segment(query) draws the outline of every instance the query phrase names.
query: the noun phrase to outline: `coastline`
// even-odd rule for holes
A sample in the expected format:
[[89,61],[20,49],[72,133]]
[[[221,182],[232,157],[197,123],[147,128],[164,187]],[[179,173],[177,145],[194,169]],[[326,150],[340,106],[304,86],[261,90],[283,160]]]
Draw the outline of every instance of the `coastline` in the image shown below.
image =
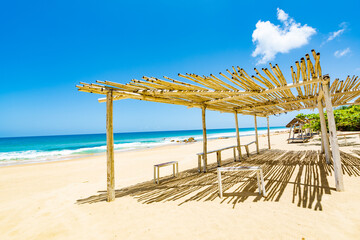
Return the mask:
[[[46,163],[44,162],[66,161],[80,159],[94,156],[98,156],[102,155],[106,153],[106,145],[101,147],[105,149],[100,152],[89,153],[75,154],[60,156],[48,157],[50,158],[45,160],[43,159],[28,159],[6,160],[0,160],[0,168],[10,166],[16,165]],[[115,149],[115,152],[120,152],[135,151],[152,148],[155,148],[163,146],[168,146],[180,144],[189,144],[183,140],[193,136],[182,137],[174,137],[166,142],[154,142],[155,146],[142,146],[125,149]],[[226,136],[230,133],[223,133],[224,136],[216,137],[212,137],[208,138],[208,141],[225,138],[225,139],[232,138],[236,138],[233,136]],[[284,127],[273,127],[273,129],[270,129],[270,134],[273,134],[275,132],[279,132],[286,131]],[[240,137],[255,136],[255,134],[246,132]],[[196,142],[202,142],[202,137],[200,138],[196,137]],[[227,129],[212,129],[215,130],[229,130]],[[189,130],[192,131],[199,131],[197,130]],[[170,132],[175,132],[174,130]],[[263,129],[260,131],[264,131]],[[221,135],[221,133],[218,134]],[[85,136],[87,135],[82,135]]]
[[[334,190],[335,182],[332,174],[323,176],[321,181],[325,181],[329,186],[321,185],[316,187],[319,182],[305,182],[299,185],[295,184],[301,169],[298,165],[290,171],[277,169],[277,172],[287,178],[280,178],[281,181],[270,181],[269,176],[265,176],[266,187],[270,191],[272,186],[283,186],[280,191],[283,197],[271,201],[271,197],[258,199],[258,194],[239,190],[237,185],[225,191],[229,194],[223,199],[219,199],[215,193],[214,198],[193,198],[217,188],[216,181],[209,185],[202,186],[201,178],[215,176],[213,172],[206,174],[197,173],[197,152],[201,152],[202,142],[164,146],[133,151],[115,153],[115,185],[117,192],[116,200],[110,203],[103,201],[79,204],[79,200],[98,197],[106,191],[106,154],[79,159],[10,166],[0,168],[0,235],[2,239],[26,239],[30,240],[55,239],[180,239],[246,239],[250,237],[254,239],[318,239],[356,239],[360,233],[360,209],[357,204],[360,200],[360,176],[344,175],[347,191],[339,193]],[[309,144],[287,144],[287,133],[274,133],[271,137],[271,154],[265,160],[271,162],[278,153],[286,151],[287,156],[319,151],[321,146],[317,136]],[[161,169],[162,182],[159,186],[153,183],[153,165],[166,161],[178,161],[181,178],[171,178],[171,168]],[[235,138],[215,139],[209,141],[209,149],[216,149],[235,144]],[[350,153],[354,150],[360,150],[360,142],[357,136],[348,140],[349,144],[354,141],[355,145],[345,146],[341,145],[341,151]],[[259,135],[260,150],[262,154],[267,153],[267,137]],[[163,195],[169,196],[167,200],[144,203],[145,198],[155,198]],[[308,172],[304,170],[301,176],[303,180],[316,177],[316,172]],[[225,161],[232,159],[232,150],[223,152],[222,157]],[[251,156],[248,161],[252,165],[251,159],[261,155],[255,154],[253,143],[250,147]],[[254,136],[241,137],[242,144],[253,141]],[[209,164],[216,164],[216,154],[209,154]],[[167,185],[179,180],[179,184],[171,188]],[[193,176],[195,182],[186,182],[189,176]],[[315,210],[313,206],[321,206],[321,210]],[[180,196],[185,192],[190,191],[188,195]],[[124,190],[130,192],[123,195]],[[167,194],[172,191],[179,193]],[[243,232],[240,237],[238,231]],[[153,189],[154,192],[145,192]],[[200,228],[199,222],[203,223]]]

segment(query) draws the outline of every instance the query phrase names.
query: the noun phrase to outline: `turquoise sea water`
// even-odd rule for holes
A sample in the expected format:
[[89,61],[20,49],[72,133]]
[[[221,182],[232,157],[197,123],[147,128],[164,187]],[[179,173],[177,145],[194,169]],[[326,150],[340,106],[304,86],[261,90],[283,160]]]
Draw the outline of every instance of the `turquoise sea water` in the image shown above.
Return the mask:
[[[16,164],[30,163],[74,158],[86,155],[100,153],[106,151],[106,134],[87,134],[85,135],[72,135],[50,136],[26,137],[4,138],[0,138],[0,166]],[[146,132],[114,133],[114,146],[116,151],[125,151],[158,146],[169,144],[178,144],[177,140],[183,140],[193,136],[197,140],[202,140],[202,130],[184,130],[180,131],[166,131]],[[207,129],[208,139],[213,139],[221,137],[235,137],[236,134],[235,129]],[[240,128],[240,135],[254,135],[254,128]],[[284,127],[271,127],[271,131],[275,131],[284,130]],[[258,128],[259,134],[266,133],[267,128]],[[170,140],[176,140],[173,142]]]

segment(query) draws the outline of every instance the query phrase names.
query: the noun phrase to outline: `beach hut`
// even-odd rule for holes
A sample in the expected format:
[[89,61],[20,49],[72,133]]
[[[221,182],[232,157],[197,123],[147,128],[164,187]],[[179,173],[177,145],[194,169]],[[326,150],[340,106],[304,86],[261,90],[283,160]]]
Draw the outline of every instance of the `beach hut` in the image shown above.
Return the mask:
[[[289,142],[287,143],[300,142],[304,142],[302,143],[309,141],[309,140],[312,136],[312,132],[310,128],[311,127],[308,127],[304,129],[305,124],[309,124],[311,122],[307,119],[303,119],[305,120],[298,118],[294,118],[285,126],[288,128],[290,128],[289,132],[289,136],[287,140]],[[299,134],[296,136],[295,138],[295,134]],[[292,138],[291,136],[292,134]]]
[[[183,80],[174,79],[166,76],[162,79],[144,76],[142,80],[133,80],[127,84],[108,81],[97,81],[91,84],[81,82],[77,87],[79,91],[104,95],[105,99],[100,97],[99,102],[106,102],[107,110],[107,198],[109,202],[115,199],[114,166],[113,113],[113,100],[133,99],[163,103],[181,105],[191,108],[201,108],[204,141],[203,142],[203,158],[205,165],[207,161],[206,110],[210,110],[234,114],[236,123],[237,141],[237,151],[241,157],[241,148],[238,127],[238,114],[254,116],[256,152],[259,152],[257,128],[257,117],[266,117],[269,124],[269,116],[294,111],[306,109],[318,109],[320,117],[322,138],[322,149],[325,153],[327,162],[330,163],[330,145],[333,161],[335,182],[337,191],[343,191],[344,187],[338,142],[333,111],[333,107],[352,104],[360,104],[360,80],[356,77],[347,77],[343,82],[336,78],[330,85],[330,75],[322,75],[322,69],[320,65],[320,54],[312,50],[312,61],[309,54],[295,62],[295,68],[291,66],[291,84],[285,77],[277,64],[260,70],[254,68],[254,75],[249,74],[243,69],[239,67],[233,67],[216,76],[212,74],[208,76],[187,73],[177,75]],[[326,108],[328,119],[329,139],[326,135],[326,124],[324,116],[324,108]],[[268,127],[268,141],[270,149],[270,136]]]

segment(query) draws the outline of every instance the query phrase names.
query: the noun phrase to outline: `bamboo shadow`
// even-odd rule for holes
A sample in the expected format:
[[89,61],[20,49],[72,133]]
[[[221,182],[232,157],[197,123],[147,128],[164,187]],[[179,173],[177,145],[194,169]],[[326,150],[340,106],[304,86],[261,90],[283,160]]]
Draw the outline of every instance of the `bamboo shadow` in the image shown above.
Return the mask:
[[[323,210],[321,202],[323,194],[329,194],[337,189],[329,185],[327,178],[333,176],[333,164],[326,164],[324,155],[316,151],[293,151],[271,150],[264,150],[257,154],[253,154],[239,162],[233,162],[233,159],[227,159],[223,161],[223,165],[232,166],[262,166],[267,194],[266,198],[262,197],[258,192],[257,180],[254,172],[228,172],[223,174],[222,181],[224,194],[221,203],[232,204],[234,208],[239,203],[247,201],[272,201],[276,202],[280,200],[284,194],[292,193],[292,203],[299,207],[317,210]],[[166,179],[159,185],[155,184],[151,181],[140,183],[129,187],[116,190],[115,197],[120,198],[126,196],[131,196],[141,203],[146,204],[177,201],[179,206],[194,201],[213,201],[218,198],[218,187],[217,180],[216,163],[209,165],[208,173],[198,173],[196,169],[192,169],[179,173],[179,177]],[[360,177],[360,158],[355,155],[341,152],[342,168],[344,174],[349,176]],[[77,200],[77,204],[85,204],[106,201],[106,191],[99,191],[97,195],[94,195],[87,198]]]

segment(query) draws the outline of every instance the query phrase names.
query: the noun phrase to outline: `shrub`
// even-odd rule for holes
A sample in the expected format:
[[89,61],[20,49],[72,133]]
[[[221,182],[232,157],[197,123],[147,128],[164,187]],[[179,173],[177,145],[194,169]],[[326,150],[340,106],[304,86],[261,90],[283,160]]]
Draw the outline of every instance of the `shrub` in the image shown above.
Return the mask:
[[[359,131],[360,129],[360,106],[358,105],[353,105],[351,106],[343,106],[339,108],[334,110],[334,116],[337,130],[344,131]],[[307,124],[303,127],[309,127],[313,130],[316,131],[321,130],[319,114],[299,114],[295,117],[302,119],[309,119],[311,124]],[[325,113],[326,125],[327,123],[327,114]]]

